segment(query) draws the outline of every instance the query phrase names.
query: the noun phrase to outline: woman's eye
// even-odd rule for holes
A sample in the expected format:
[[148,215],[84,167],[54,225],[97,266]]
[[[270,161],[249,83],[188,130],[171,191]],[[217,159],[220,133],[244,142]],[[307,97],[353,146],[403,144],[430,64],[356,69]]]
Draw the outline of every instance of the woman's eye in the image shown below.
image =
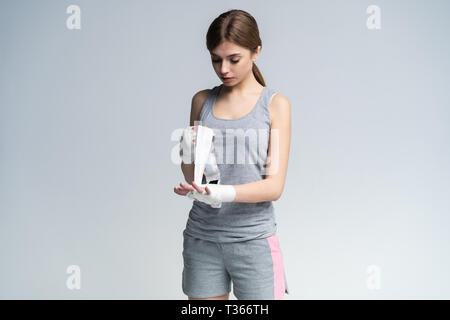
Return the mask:
[[[231,62],[235,64],[239,62],[241,60],[231,60]],[[220,60],[211,60],[215,63],[216,63],[220,62]]]

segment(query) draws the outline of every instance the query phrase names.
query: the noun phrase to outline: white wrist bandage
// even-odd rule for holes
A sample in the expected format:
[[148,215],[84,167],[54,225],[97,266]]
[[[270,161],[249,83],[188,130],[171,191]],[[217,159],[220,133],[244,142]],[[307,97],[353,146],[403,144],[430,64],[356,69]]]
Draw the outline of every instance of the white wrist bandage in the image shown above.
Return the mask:
[[235,188],[231,185],[209,184],[202,184],[200,186],[204,189],[206,185],[211,190],[211,194],[207,194],[206,190],[201,194],[196,190],[187,192],[187,195],[189,198],[204,202],[210,205],[215,208],[220,208],[222,202],[231,202],[235,199],[236,193]]

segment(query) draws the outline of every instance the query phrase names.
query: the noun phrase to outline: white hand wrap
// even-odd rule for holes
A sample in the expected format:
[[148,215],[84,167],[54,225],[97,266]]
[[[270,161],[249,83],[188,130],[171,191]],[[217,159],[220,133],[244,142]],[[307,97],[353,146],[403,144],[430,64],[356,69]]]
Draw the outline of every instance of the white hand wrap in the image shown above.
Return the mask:
[[180,155],[183,163],[187,164],[191,164],[194,163],[195,159],[196,131],[193,128],[193,126],[191,126],[184,129],[183,134],[180,139]]
[[[194,180],[196,184],[204,188],[207,185],[211,191],[210,195],[207,194],[206,189],[202,195],[196,190],[188,192],[186,196],[192,199],[204,202],[215,208],[220,208],[222,202],[232,202],[235,198],[236,193],[233,185],[220,185],[220,173],[215,156],[213,139],[215,135],[213,130],[205,126],[197,125],[197,130],[194,130],[193,127],[188,127],[183,131],[183,135],[180,142],[180,154],[184,163],[195,163],[194,172]],[[201,184],[205,174],[207,184]],[[218,184],[208,184],[214,180],[218,180]]]
[[195,157],[194,180],[199,186],[202,182],[202,180],[205,169],[206,164],[210,158],[212,147],[212,142],[214,134],[213,130],[204,126],[198,125],[197,130],[195,150]]
[[231,202],[235,199],[236,193],[235,188],[231,185],[209,184],[201,184],[200,187],[204,188],[207,186],[211,190],[211,194],[207,194],[205,189],[202,195],[196,190],[190,191],[186,194],[189,198],[204,202],[210,205],[215,208],[220,208],[222,202]]
[[204,173],[206,179],[206,183],[208,183],[215,180],[218,180],[217,184],[220,184],[220,172],[217,164],[214,147],[214,143],[212,143],[211,148],[211,152],[209,153],[209,157],[207,162],[205,166]]

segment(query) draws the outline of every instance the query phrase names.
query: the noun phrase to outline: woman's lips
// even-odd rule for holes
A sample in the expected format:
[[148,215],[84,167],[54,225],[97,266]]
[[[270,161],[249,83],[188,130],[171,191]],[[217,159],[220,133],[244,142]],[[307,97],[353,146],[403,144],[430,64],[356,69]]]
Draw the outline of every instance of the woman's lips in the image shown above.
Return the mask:
[[232,78],[226,78],[222,77],[222,80],[226,82],[233,80],[235,78],[230,77]]

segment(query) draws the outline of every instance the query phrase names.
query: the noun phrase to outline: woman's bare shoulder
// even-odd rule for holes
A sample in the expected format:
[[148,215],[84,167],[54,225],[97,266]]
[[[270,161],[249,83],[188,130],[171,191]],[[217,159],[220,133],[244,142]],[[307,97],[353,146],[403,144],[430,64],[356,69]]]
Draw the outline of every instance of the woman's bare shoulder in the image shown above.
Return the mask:
[[199,120],[200,114],[207,97],[212,90],[213,89],[203,89],[205,90],[201,90],[194,94],[193,98],[192,99],[191,110],[190,125],[193,126],[195,121]]
[[194,94],[192,101],[193,103],[203,105],[207,97],[212,90],[213,89],[203,89],[205,90],[201,90]]
[[270,102],[269,108],[271,119],[272,121],[275,117],[276,119],[280,114],[288,112],[289,114],[291,107],[291,106],[290,102],[288,98],[282,94],[278,92],[278,93],[274,94]]

